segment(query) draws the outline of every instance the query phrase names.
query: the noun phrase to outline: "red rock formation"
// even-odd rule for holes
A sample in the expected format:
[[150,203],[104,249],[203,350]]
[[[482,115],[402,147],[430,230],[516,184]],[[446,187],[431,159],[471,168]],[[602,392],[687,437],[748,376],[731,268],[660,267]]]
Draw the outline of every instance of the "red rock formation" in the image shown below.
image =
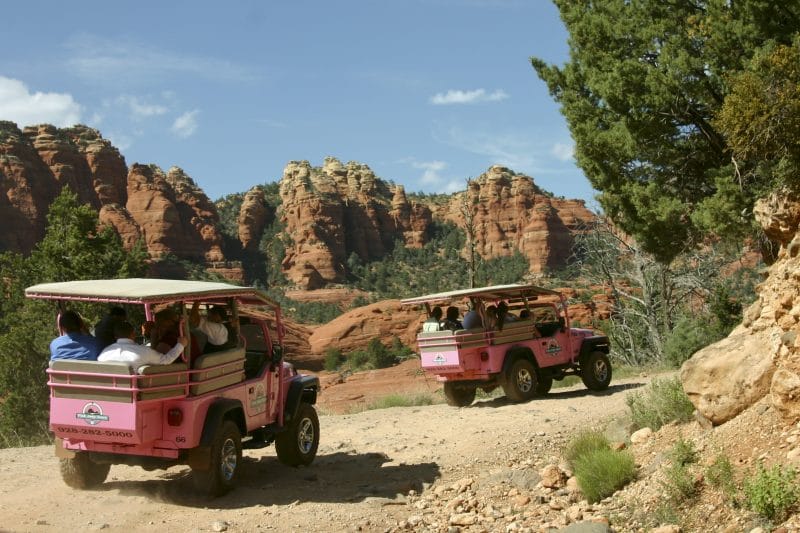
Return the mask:
[[378,338],[387,344],[395,335],[407,346],[415,346],[416,336],[425,318],[424,313],[410,307],[401,305],[399,300],[386,300],[354,309],[315,329],[308,339],[312,354],[322,354],[330,347],[335,347],[346,353],[365,346],[374,338]]
[[33,146],[14,123],[0,120],[0,218],[3,222],[3,230],[0,234],[0,251],[10,250],[28,253],[44,234],[47,210],[58,192],[57,183],[50,170],[41,159]]
[[258,247],[260,240],[262,234],[268,218],[268,212],[265,200],[264,191],[260,188],[254,187],[245,194],[240,210],[238,221],[238,236],[244,250],[253,251]]
[[473,181],[469,190],[455,195],[440,216],[464,228],[464,202],[473,209],[473,219],[478,253],[485,258],[512,255],[516,249],[528,258],[532,272],[537,273],[564,266],[571,253],[574,237],[581,232],[584,225],[595,219],[595,215],[586,208],[583,200],[565,200],[546,195],[529,176],[518,174],[504,167],[494,166]]
[[512,255],[516,249],[527,257],[534,273],[564,266],[571,252],[574,238],[596,216],[586,208],[583,201],[553,198],[537,187],[531,178],[499,166],[493,167],[473,181],[469,191],[453,196],[449,203],[441,205],[410,204],[402,186],[391,187],[376,177],[367,166],[351,162],[345,166],[333,158],[327,158],[321,168],[312,167],[307,161],[288,163],[281,181],[282,218],[294,243],[287,253],[283,267],[288,278],[302,288],[311,289],[343,281],[346,261],[353,253],[364,261],[382,259],[398,238],[411,248],[425,245],[426,231],[434,219],[453,222],[464,228],[464,198],[472,209],[478,253],[485,258]]
[[218,217],[215,207],[182,170],[173,167],[166,176],[158,166],[134,164],[128,173],[128,199],[126,207],[132,218],[139,226],[147,248],[152,258],[159,258],[172,253],[178,257],[203,261],[224,261],[221,249],[221,236],[216,227]]
[[396,238],[403,235],[404,226],[399,226],[390,211],[402,211],[404,206],[390,204],[393,193],[386,182],[377,178],[367,165],[351,162],[344,166],[337,159],[328,157],[321,168],[312,167],[307,161],[292,161],[286,167],[279,187],[282,200],[281,217],[294,244],[286,251],[283,267],[288,278],[302,288],[310,289],[319,288],[328,283],[344,281],[346,261],[352,253],[365,261],[380,259],[391,249]]
[[0,122],[0,216],[7,230],[0,234],[0,250],[10,249],[28,253],[44,234],[46,214],[50,204],[63,187],[68,187],[78,195],[79,200],[98,209],[100,224],[111,224],[120,235],[125,246],[130,249],[139,238],[143,238],[151,256],[155,258],[170,253],[182,258],[213,262],[225,260],[221,248],[221,236],[217,228],[219,220],[215,207],[201,190],[179,168],[172,168],[166,176],[156,167],[134,165],[129,173],[124,159],[117,150],[95,130],[84,126],[60,129],[50,125],[28,126],[22,132],[12,122]]

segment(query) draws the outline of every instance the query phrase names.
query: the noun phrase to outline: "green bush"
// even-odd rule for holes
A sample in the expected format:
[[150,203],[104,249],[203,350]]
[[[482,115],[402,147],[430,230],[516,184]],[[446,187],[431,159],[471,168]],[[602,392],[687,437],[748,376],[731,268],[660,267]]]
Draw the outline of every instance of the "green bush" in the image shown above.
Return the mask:
[[325,352],[324,363],[323,365],[325,370],[330,371],[334,371],[338,369],[345,360],[342,353],[340,349],[332,347],[329,347]]
[[574,472],[581,490],[588,501],[593,503],[597,502],[619,490],[635,478],[636,471],[634,457],[629,451],[617,451],[602,448],[589,451],[575,459]]
[[664,358],[673,367],[678,368],[698,350],[720,339],[724,336],[715,317],[709,314],[699,314],[681,318],[666,339],[664,345]]
[[720,454],[714,459],[713,463],[706,468],[705,474],[705,478],[708,482],[710,486],[720,489],[727,498],[731,499],[735,496],[736,488],[733,472],[733,467],[729,459],[725,456]]
[[610,449],[610,444],[607,438],[602,432],[594,430],[584,430],[570,440],[563,452],[564,457],[570,466],[574,470],[577,459],[584,455],[597,450],[605,450]]
[[693,463],[697,461],[698,454],[693,442],[685,440],[681,437],[673,446],[669,454],[671,461],[675,464],[684,466]]
[[404,407],[430,405],[441,402],[436,400],[431,394],[420,394],[408,396],[397,394],[392,394],[380,398],[368,404],[366,408],[368,410],[382,409],[394,407]]
[[649,427],[655,431],[671,421],[689,421],[692,417],[694,407],[685,393],[678,377],[654,379],[644,391],[630,394],[625,400],[630,410],[633,424],[638,428]]
[[791,468],[783,468],[779,465],[774,465],[768,470],[760,463],[756,473],[744,480],[743,487],[746,505],[749,509],[770,520],[781,520],[787,516],[789,511],[800,499],[800,490],[796,482],[796,471]]
[[677,504],[684,500],[693,497],[697,492],[693,475],[687,466],[681,463],[674,463],[665,469],[665,479],[662,484],[670,501]]

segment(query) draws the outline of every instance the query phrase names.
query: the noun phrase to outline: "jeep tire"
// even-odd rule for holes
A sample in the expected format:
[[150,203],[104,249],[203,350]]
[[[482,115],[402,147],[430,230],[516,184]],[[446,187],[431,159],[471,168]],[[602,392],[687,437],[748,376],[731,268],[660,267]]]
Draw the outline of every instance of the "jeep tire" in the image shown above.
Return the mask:
[[612,373],[612,369],[607,355],[600,351],[592,351],[581,364],[581,377],[583,382],[588,389],[595,391],[601,391],[607,389],[611,381]]
[[90,489],[98,486],[104,482],[110,470],[110,464],[104,464],[94,463],[87,452],[77,452],[74,458],[60,459],[60,470],[62,478],[69,487],[77,489]]
[[507,398],[514,402],[524,402],[530,400],[537,394],[538,383],[538,377],[536,369],[530,360],[523,358],[519,358],[514,361],[508,369],[503,382],[503,389]]
[[281,463],[291,466],[309,465],[315,458],[319,443],[319,422],[317,413],[313,406],[307,403],[301,403],[295,416],[287,428],[276,436],[275,445],[278,458]]
[[445,398],[448,405],[458,407],[462,407],[470,405],[474,400],[476,395],[476,391],[475,387],[464,386],[460,386],[458,382],[445,382],[443,388]]
[[242,454],[241,435],[238,427],[232,420],[224,420],[217,429],[214,435],[210,453],[210,462],[207,470],[193,470],[192,475],[195,486],[200,492],[212,497],[220,496],[233,489],[238,478],[239,468],[242,461]]

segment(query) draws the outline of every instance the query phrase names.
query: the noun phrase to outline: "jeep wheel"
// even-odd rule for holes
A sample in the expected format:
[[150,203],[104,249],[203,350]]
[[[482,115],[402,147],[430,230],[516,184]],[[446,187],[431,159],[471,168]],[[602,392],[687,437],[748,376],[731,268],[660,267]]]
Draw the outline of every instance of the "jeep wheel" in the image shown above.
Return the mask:
[[451,382],[445,382],[443,388],[446,401],[447,404],[451,406],[462,407],[470,405],[474,401],[476,394],[476,389],[472,387],[461,386],[457,383]]
[[535,367],[528,359],[517,359],[510,367],[503,383],[503,387],[506,397],[515,402],[523,402],[532,399],[536,394],[538,385],[537,374]]
[[77,452],[74,458],[64,459],[60,459],[60,470],[62,478],[69,487],[77,489],[90,489],[96,487],[104,482],[110,470],[110,464],[99,464],[92,461],[88,453]]
[[586,387],[591,390],[598,391],[604,390],[610,385],[612,374],[612,369],[608,358],[605,353],[598,351],[593,351],[583,362],[581,366],[581,377]]
[[217,429],[211,448],[210,464],[207,470],[193,470],[193,477],[196,488],[200,491],[212,497],[221,496],[233,488],[238,477],[239,467],[242,461],[242,451],[241,438],[238,426],[232,420],[225,420]]
[[552,387],[553,382],[553,378],[549,376],[544,376],[540,371],[537,376],[536,395],[544,395],[548,394]]
[[319,442],[319,421],[316,411],[312,405],[305,403],[301,403],[295,418],[287,428],[276,436],[275,445],[278,458],[281,463],[291,466],[309,465],[315,458]]

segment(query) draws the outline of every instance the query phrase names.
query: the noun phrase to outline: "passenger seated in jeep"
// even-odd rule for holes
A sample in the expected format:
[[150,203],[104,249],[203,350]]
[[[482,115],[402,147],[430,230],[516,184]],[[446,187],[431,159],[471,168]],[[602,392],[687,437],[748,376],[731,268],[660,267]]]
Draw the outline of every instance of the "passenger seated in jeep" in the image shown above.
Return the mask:
[[189,317],[191,326],[206,335],[207,339],[203,353],[210,353],[236,347],[237,337],[235,333],[227,322],[227,314],[224,307],[216,305],[208,309],[207,316],[204,317],[199,314],[199,302],[194,302]]
[[458,308],[454,306],[450,306],[447,310],[445,320],[442,325],[442,329],[447,330],[460,330],[464,328],[461,322],[458,318],[459,313]]
[[51,360],[96,360],[102,348],[100,341],[88,333],[81,317],[75,311],[66,311],[59,318],[59,327],[63,334],[50,342]]
[[144,365],[153,364],[169,364],[175,361],[182,353],[189,341],[185,336],[178,338],[176,344],[167,353],[163,354],[148,346],[137,344],[135,340],[136,330],[129,322],[125,321],[115,325],[114,331],[117,341],[104,349],[96,359],[101,362],[114,361],[125,362],[137,368]]
[[423,324],[422,332],[435,332],[441,330],[441,321],[443,313],[441,307],[435,306],[432,310],[430,315],[427,320]]

